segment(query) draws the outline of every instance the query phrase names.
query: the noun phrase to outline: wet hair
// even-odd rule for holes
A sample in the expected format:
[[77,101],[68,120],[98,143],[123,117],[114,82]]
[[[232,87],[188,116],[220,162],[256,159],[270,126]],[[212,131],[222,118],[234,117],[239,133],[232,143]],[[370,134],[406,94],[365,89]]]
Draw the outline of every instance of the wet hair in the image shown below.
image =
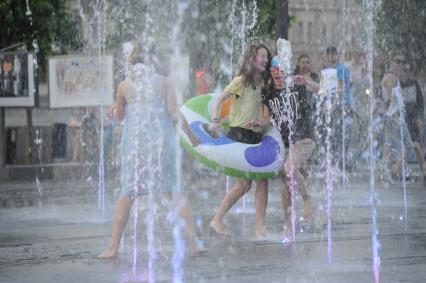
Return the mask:
[[297,62],[294,72],[295,74],[299,74],[300,73],[300,69],[299,64],[301,59],[306,58],[308,58],[310,61],[310,56],[306,54],[302,54],[298,56]]
[[243,77],[243,83],[245,87],[251,86],[256,89],[255,75],[256,73],[256,68],[255,68],[257,52],[262,48],[267,51],[268,61],[265,71],[261,75],[264,81],[265,85],[266,85],[269,79],[270,75],[270,70],[269,72],[272,57],[270,52],[266,45],[262,44],[251,44],[246,50],[244,54],[242,63],[239,71],[239,75]]
[[143,63],[142,50],[143,52],[142,43],[138,41],[133,41],[132,43],[133,47],[132,50],[129,55],[128,58],[129,63],[133,64],[142,63]]
[[397,56],[403,56],[406,60],[407,58],[407,57],[403,51],[399,49],[391,51],[389,59],[392,60]]
[[337,53],[337,48],[334,46],[329,46],[331,47],[327,47],[326,52],[327,55],[332,54],[337,54],[338,52]]

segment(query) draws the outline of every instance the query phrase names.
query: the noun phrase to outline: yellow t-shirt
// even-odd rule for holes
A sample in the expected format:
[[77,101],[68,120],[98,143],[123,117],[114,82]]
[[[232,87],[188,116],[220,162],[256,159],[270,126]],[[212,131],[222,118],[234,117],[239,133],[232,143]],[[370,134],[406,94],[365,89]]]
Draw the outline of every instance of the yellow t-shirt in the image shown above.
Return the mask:
[[[245,87],[243,81],[243,76],[237,76],[231,81],[224,90],[233,94],[231,97],[232,102],[230,111],[229,115],[230,127],[237,127],[246,128],[245,126],[249,121],[254,119],[258,119],[262,117],[262,112],[261,91],[264,85],[263,81],[258,85],[257,85],[255,90],[252,86]],[[249,129],[257,132],[261,131],[261,129],[253,128]]]

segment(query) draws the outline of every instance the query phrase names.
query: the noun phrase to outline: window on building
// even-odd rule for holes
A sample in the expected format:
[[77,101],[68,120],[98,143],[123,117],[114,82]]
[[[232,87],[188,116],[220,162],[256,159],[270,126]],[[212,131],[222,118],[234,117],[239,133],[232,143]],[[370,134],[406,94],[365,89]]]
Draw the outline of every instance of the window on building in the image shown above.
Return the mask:
[[298,26],[299,28],[299,40],[297,41],[301,42],[304,42],[304,27],[303,22],[299,22]]
[[11,165],[16,164],[17,162],[17,128],[6,128],[6,164]]
[[59,123],[55,123],[54,125],[52,141],[52,145],[53,153],[52,151],[53,158],[65,158],[66,154],[66,143],[67,139],[66,130],[66,124]]

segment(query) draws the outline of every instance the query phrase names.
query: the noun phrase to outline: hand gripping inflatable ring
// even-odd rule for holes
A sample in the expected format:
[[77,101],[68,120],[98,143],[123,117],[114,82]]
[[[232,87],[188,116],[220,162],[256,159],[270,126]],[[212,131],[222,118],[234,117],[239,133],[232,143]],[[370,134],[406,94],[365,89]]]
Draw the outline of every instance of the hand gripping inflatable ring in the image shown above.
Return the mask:
[[[235,177],[251,179],[257,179],[270,178],[279,174],[282,169],[285,150],[280,133],[273,127],[269,128],[264,135],[261,142],[257,144],[247,144],[234,141],[228,138],[222,133],[217,136],[210,135],[205,129],[204,125],[210,122],[210,112],[211,106],[216,97],[214,94],[204,94],[190,99],[182,106],[180,110],[194,132],[200,138],[200,143],[197,147],[193,147],[184,131],[179,129],[182,145],[193,157],[197,159],[205,165],[217,171],[223,172],[227,175]],[[221,109],[221,118],[228,114]]]

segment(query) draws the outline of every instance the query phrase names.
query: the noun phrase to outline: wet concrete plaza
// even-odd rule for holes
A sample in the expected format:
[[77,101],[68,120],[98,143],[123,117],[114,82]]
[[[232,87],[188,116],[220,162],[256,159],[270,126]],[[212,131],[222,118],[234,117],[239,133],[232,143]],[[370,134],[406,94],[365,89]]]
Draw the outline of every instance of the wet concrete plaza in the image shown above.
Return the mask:
[[[219,237],[207,234],[205,227],[224,193],[223,182],[208,189],[215,193],[201,190],[191,195],[200,235],[209,250],[205,255],[194,257],[187,250],[183,266],[183,282],[190,282],[374,282],[372,270],[372,222],[368,176],[350,177],[350,182],[345,188],[335,187],[333,193],[331,243],[330,258],[328,253],[327,216],[325,208],[325,190],[319,179],[310,182],[310,189],[315,199],[316,205],[314,216],[297,224],[296,242],[283,244],[279,239],[282,225],[279,192],[280,181],[276,180],[271,182],[266,224],[272,233],[270,237],[259,239],[253,238],[254,228],[253,189],[244,202],[240,201],[226,217],[226,224],[234,234],[229,237]],[[148,256],[144,220],[137,224],[138,257],[133,258],[133,218],[129,220],[118,258],[111,260],[101,260],[94,258],[108,245],[113,209],[113,198],[109,198],[103,216],[96,202],[74,202],[59,204],[44,204],[32,207],[0,209],[0,282],[74,282],[145,282],[148,276]],[[378,184],[376,188],[380,202],[377,213],[378,236],[381,247],[379,254],[381,259],[380,282],[426,282],[426,189],[424,183],[417,181],[407,184],[407,219],[404,219],[403,189],[401,185]],[[172,260],[174,247],[171,226],[165,216],[158,218],[156,232],[158,240],[156,244],[157,255],[155,274],[157,282],[173,282]],[[147,199],[142,196],[138,201],[138,210],[144,215]],[[296,202],[297,212],[300,216],[301,199]]]

